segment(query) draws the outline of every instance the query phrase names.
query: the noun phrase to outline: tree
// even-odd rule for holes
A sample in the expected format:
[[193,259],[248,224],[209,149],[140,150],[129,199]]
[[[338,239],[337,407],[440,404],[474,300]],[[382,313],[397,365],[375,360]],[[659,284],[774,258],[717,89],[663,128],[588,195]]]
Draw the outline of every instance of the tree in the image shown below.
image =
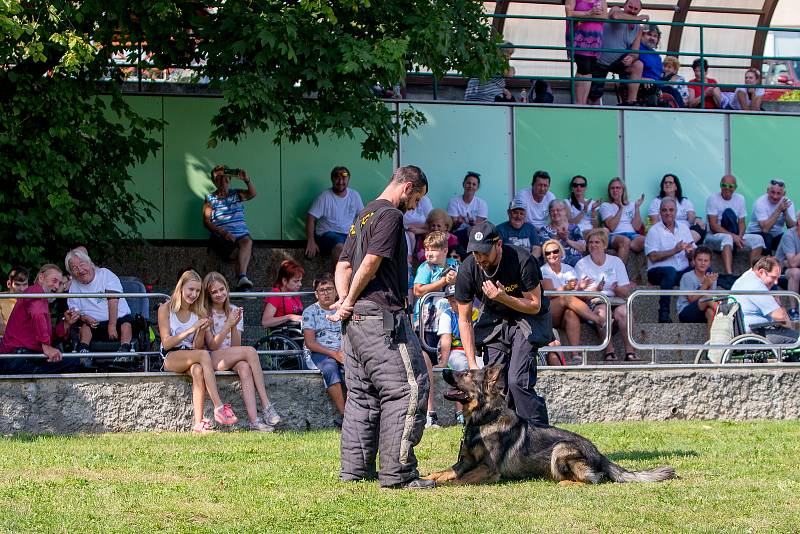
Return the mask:
[[149,216],[150,207],[140,196],[128,192],[129,168],[155,152],[159,144],[151,137],[160,123],[137,116],[121,99],[122,69],[113,66],[113,56],[127,52],[133,61],[144,61],[129,51],[143,45],[156,68],[199,66],[198,75],[207,75],[222,91],[226,102],[209,126],[209,146],[221,140],[237,141],[250,130],[271,131],[275,140],[317,140],[317,134],[351,135],[359,129],[366,133],[361,155],[374,159],[396,148],[395,136],[425,121],[421,114],[409,108],[396,118],[372,89],[377,85],[388,87],[403,82],[406,71],[422,65],[439,77],[452,70],[483,78],[503,70],[503,59],[496,51],[497,39],[484,17],[482,4],[473,0],[402,1],[322,0],[197,1],[155,0],[18,1],[0,0],[0,174],[0,267],[7,271],[12,262],[33,266],[45,260],[58,260],[71,245],[86,244],[102,253],[111,244],[135,235],[135,226]]

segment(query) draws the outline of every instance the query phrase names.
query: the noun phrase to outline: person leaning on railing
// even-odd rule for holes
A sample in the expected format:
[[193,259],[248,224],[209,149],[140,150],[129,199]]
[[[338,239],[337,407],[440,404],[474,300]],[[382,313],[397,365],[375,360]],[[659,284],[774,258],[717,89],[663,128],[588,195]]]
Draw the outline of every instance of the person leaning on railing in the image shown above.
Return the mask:
[[[9,374],[22,373],[62,373],[79,371],[81,367],[79,359],[62,359],[61,351],[54,347],[56,340],[65,339],[71,326],[77,322],[80,314],[75,310],[67,310],[63,318],[59,320],[54,328],[51,319],[47,298],[24,298],[18,300],[7,322],[5,334],[0,342],[0,354],[44,354],[48,359],[30,358],[23,357],[0,360],[4,372]],[[36,276],[36,283],[26,289],[23,293],[57,293],[60,287],[62,276],[61,268],[53,264],[44,264]]]

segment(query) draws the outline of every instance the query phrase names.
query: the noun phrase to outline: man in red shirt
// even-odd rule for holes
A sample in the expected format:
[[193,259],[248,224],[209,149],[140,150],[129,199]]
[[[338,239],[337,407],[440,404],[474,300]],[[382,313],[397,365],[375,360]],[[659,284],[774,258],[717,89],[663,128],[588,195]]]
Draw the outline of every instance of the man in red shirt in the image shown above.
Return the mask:
[[712,95],[715,89],[719,92],[719,89],[712,85],[705,86],[705,95],[702,99],[703,86],[699,85],[701,82],[701,67],[705,73],[704,78],[705,83],[710,84],[716,84],[717,80],[707,77],[709,67],[708,62],[704,59],[702,60],[698,58],[693,62],[692,66],[696,77],[689,82],[696,85],[688,85],[690,93],[689,103],[687,103],[688,107],[701,107],[707,109],[718,109],[719,107]]
[[[5,334],[0,342],[0,353],[9,354],[43,354],[47,357],[46,361],[35,358],[15,358],[3,360],[5,373],[28,373],[32,372],[61,373],[79,370],[80,366],[79,359],[69,359],[63,362],[61,352],[53,346],[53,338],[57,339],[66,338],[69,328],[78,320],[79,314],[76,310],[68,310],[62,320],[53,328],[50,315],[48,300],[44,298],[19,298],[6,324]],[[28,288],[24,293],[54,293],[59,291],[63,272],[57,265],[45,264],[40,270],[36,278],[36,283]]]

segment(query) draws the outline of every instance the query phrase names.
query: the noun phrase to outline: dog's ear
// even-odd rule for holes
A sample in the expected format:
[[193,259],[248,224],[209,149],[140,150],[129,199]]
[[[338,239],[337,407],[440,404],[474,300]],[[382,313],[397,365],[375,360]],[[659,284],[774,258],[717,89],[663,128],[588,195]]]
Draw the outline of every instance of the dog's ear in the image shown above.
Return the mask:
[[484,380],[486,385],[489,390],[495,388],[501,376],[504,365],[502,364],[495,364],[484,368]]

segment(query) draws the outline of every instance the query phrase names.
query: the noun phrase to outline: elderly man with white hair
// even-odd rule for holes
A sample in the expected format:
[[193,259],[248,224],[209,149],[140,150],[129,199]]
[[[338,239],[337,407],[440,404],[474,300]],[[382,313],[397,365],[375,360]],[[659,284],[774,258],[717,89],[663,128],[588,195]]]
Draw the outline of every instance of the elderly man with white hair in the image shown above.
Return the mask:
[[[68,303],[69,308],[80,313],[80,327],[78,352],[85,353],[90,352],[89,345],[92,340],[113,341],[120,340],[119,352],[127,352],[131,351],[132,327],[132,317],[130,308],[124,298],[69,298]],[[70,251],[65,258],[65,267],[73,278],[69,290],[69,294],[104,293],[123,293],[122,286],[119,278],[107,268],[97,268],[82,246]]]

